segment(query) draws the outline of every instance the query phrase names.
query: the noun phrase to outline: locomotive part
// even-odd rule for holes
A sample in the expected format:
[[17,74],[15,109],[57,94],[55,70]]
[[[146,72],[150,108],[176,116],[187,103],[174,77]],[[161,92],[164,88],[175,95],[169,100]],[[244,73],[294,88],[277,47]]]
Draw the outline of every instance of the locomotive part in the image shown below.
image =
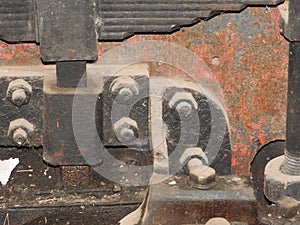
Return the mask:
[[7,98],[14,104],[19,107],[22,105],[26,104],[29,102],[32,92],[32,88],[30,84],[24,80],[22,79],[17,79],[15,80],[10,82],[7,91]]
[[[144,59],[126,45],[121,46],[121,53],[100,64],[94,61],[108,50],[104,47],[100,52],[98,42],[122,41],[135,34],[169,34],[226,12],[238,13],[249,6],[263,6],[264,13],[273,18],[268,7],[280,4],[282,0],[53,0],[0,0],[0,39],[10,43],[33,42],[38,44],[42,61],[53,65],[10,67],[3,66],[0,78],[0,131],[1,158],[21,158],[7,186],[0,187],[0,224],[87,224],[108,224],[139,225],[199,224],[204,225],[296,225],[300,224],[300,88],[299,1],[290,0],[282,24],[282,33],[290,43],[286,141],[275,141],[261,147],[251,165],[251,178],[232,175],[232,167],[244,163],[231,156],[241,151],[250,158],[250,153],[243,146],[249,144],[254,149],[266,140],[259,121],[250,126],[244,114],[234,121],[256,130],[250,135],[252,140],[244,144],[238,143],[236,136],[241,135],[229,121],[228,114],[235,115],[232,108],[228,113],[218,81],[223,79],[222,70],[231,71],[223,58],[215,54],[211,39],[194,41],[201,43],[196,56],[207,57],[208,67],[201,58],[200,67],[195,70],[197,63],[188,60],[181,50],[173,56],[168,49],[153,49],[160,60],[154,63],[145,48],[138,49],[146,55]],[[265,40],[266,30],[261,36],[241,29],[237,35],[223,32],[223,28],[217,31],[217,43],[222,35],[226,41],[242,35],[240,39],[250,44],[227,47],[229,60],[240,71],[237,61],[248,56],[245,52],[257,47],[251,39]],[[183,69],[163,60],[165,53],[173,59],[183,55],[182,60],[187,66]],[[253,29],[265,29],[267,25],[253,20]],[[174,67],[171,74],[163,73],[168,66]],[[223,90],[232,92],[227,83],[222,83]],[[122,58],[129,59],[126,65],[119,65]],[[212,26],[208,28],[207,37],[216,28]],[[226,20],[226,27],[230,29],[235,26]],[[140,63],[130,63],[132,54],[136,60]],[[3,49],[0,53],[1,59],[7,55]],[[271,42],[272,54],[277,54]],[[206,48],[213,49],[211,57]],[[231,140],[231,131],[237,135]],[[248,16],[239,22],[246,22]],[[240,52],[232,52],[237,47]]]
[[7,136],[16,144],[19,146],[26,144],[28,145],[30,143],[29,139],[31,135],[34,130],[34,126],[29,122],[25,119],[21,118],[10,122],[9,129],[8,127],[8,132]]

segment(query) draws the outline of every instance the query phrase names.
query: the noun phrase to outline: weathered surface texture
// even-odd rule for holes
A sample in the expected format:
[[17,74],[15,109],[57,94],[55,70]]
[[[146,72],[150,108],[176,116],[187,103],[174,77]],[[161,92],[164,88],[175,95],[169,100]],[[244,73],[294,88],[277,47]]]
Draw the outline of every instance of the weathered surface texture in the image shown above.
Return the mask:
[[[203,22],[188,28],[184,28],[171,35],[137,35],[125,41],[130,42],[141,40],[163,40],[184,46],[194,52],[206,62],[222,87],[230,123],[233,152],[233,167],[234,173],[244,175],[249,173],[249,165],[257,149],[264,144],[275,139],[284,138],[285,128],[286,87],[288,56],[288,42],[280,35],[279,14],[277,8],[249,8],[240,13],[226,14],[213,18],[207,22]],[[40,64],[39,48],[33,44],[24,44],[10,45],[0,42],[0,65]],[[123,43],[120,42],[99,43],[99,58],[105,52]],[[156,64],[152,69],[154,74],[164,74],[164,76],[175,76]],[[180,57],[180,51],[177,56]]]

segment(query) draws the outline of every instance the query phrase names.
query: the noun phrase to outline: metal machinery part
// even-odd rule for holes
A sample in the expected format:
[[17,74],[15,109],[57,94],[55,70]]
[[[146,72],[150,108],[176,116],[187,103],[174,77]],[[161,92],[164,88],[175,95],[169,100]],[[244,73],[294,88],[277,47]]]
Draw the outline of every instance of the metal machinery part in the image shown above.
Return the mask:
[[[273,155],[275,151],[277,153],[268,158],[269,161],[264,169],[264,184],[263,193],[269,204],[264,204],[267,202],[263,201],[259,202],[266,205],[267,210],[260,214],[261,221],[262,221],[268,224],[273,224],[274,219],[278,218],[276,224],[299,224],[300,178],[300,156],[299,139],[298,135],[299,129],[298,125],[300,120],[299,101],[299,39],[300,31],[298,27],[298,21],[300,17],[299,9],[299,4],[295,1],[291,0],[289,3],[289,7],[288,24],[285,24],[284,34],[290,42],[290,47],[288,79],[288,99],[287,112],[286,135],[286,142],[283,146],[280,142],[273,146]],[[264,148],[272,148],[270,145]],[[265,212],[268,212],[269,219]],[[256,177],[256,173],[254,170],[254,174]],[[284,155],[279,155],[283,153],[284,151]]]
[[[244,225],[267,224],[299,224],[299,126],[299,87],[299,15],[300,8],[296,0],[290,0],[289,20],[283,24],[283,31],[290,44],[289,85],[289,99],[287,115],[287,135],[285,155],[281,166],[275,167],[277,174],[287,175],[282,178],[268,176],[275,168],[266,163],[284,152],[285,144],[281,140],[264,146],[258,153],[251,167],[254,189],[254,195],[250,179],[231,175],[232,149],[226,112],[216,99],[190,82],[181,79],[180,86],[163,84],[159,92],[159,102],[150,98],[152,88],[150,76],[151,71],[146,64],[134,65],[122,69],[112,75],[96,76],[102,67],[89,67],[86,63],[98,59],[98,41],[120,41],[134,34],[147,33],[171,33],[183,26],[190,26],[202,20],[206,20],[223,12],[238,12],[250,5],[278,5],[283,0],[131,0],[90,0],[86,1],[72,0],[44,0],[8,1],[0,0],[0,39],[10,42],[37,42],[40,46],[41,57],[44,62],[57,64],[32,67],[2,67],[0,90],[4,90],[5,96],[0,99],[1,123],[0,143],[7,149],[1,154],[6,157],[20,157],[23,162],[19,171],[30,171],[37,181],[37,184],[23,182],[21,174],[14,174],[11,186],[0,189],[1,201],[0,219],[5,224],[85,224],[88,218],[90,224],[114,224],[123,217],[121,224],[139,224],[143,225],[166,224],[227,224]],[[172,174],[177,174],[149,187],[126,187],[126,170],[134,165],[138,168],[149,165],[152,169],[149,174],[140,174],[151,177],[153,172],[163,177]],[[87,103],[92,99],[98,99],[94,107],[79,107],[79,113],[89,122],[75,121],[82,130],[89,131],[93,122],[97,124],[95,136],[86,136],[84,141],[87,145],[79,146],[74,132],[73,109],[76,97]],[[222,129],[213,123],[213,113],[218,116],[220,124],[225,124],[224,135],[216,138],[222,141],[216,156],[207,150],[211,129]],[[113,174],[122,178],[120,184],[111,181],[106,177],[101,177],[94,170],[102,166],[111,170]],[[121,166],[110,165],[97,144],[98,137],[110,154],[121,162]],[[154,139],[162,134],[162,124],[166,127],[168,134],[160,147],[152,149]],[[25,168],[26,163],[34,161],[32,168]],[[156,124],[155,115],[164,121]],[[188,131],[181,131],[181,127],[190,127]],[[99,83],[101,88],[93,87],[93,83]],[[28,148],[26,153],[16,147]],[[201,126],[195,127],[197,117]],[[119,111],[114,112],[115,103]],[[198,141],[191,146],[194,139]],[[42,153],[37,149],[43,147]]]
[[[44,0],[12,1],[1,0],[0,20],[5,22],[0,27],[1,39],[12,42],[27,41],[34,41],[40,44],[42,60],[46,62],[57,62],[57,84],[61,87],[77,87],[78,81],[85,73],[85,62],[97,59],[97,40],[102,41],[121,40],[135,33],[147,33],[151,32],[162,33],[174,32],[182,26],[187,26],[225,11],[240,11],[248,5],[274,5],[279,4],[283,0],[216,0],[168,1],[164,0],[158,1],[139,1],[134,0],[130,1],[91,0],[87,1],[62,0],[48,1]],[[14,12],[16,8],[23,9],[19,12]],[[66,72],[72,70],[72,75]]]

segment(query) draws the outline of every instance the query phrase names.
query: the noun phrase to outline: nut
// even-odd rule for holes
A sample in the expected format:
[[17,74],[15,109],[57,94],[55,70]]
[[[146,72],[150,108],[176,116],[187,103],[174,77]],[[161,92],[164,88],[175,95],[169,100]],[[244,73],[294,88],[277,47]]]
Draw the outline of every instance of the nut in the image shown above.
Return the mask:
[[231,223],[224,218],[218,217],[216,217],[211,219],[204,225],[231,225]]
[[169,102],[169,106],[170,108],[174,108],[178,113],[180,117],[181,120],[188,120],[193,117],[193,116],[198,108],[198,105],[194,98],[192,94],[187,92],[176,92],[172,97]]
[[121,142],[125,144],[129,144],[133,142],[137,139],[138,133],[138,127],[136,121],[135,121],[130,118],[124,117],[122,118],[116,122],[115,122],[113,126],[116,134],[117,139]]
[[191,170],[190,169],[189,179],[189,183],[192,187],[200,189],[209,189],[215,186],[216,184],[215,180],[215,176],[216,174],[214,169],[210,167],[206,166],[201,167],[203,168],[195,168]]
[[25,119],[21,118],[10,122],[7,135],[10,140],[19,146],[25,145],[29,143],[29,140],[31,135],[34,130],[34,126],[29,122]]
[[116,100],[119,104],[130,104],[134,101],[136,97],[139,93],[138,85],[136,81],[132,78],[127,76],[121,76],[117,78],[111,83],[110,90],[113,93],[117,93]]
[[191,187],[201,189],[205,189],[203,190],[209,189],[215,186],[216,184],[216,173],[214,169],[208,166],[203,164],[201,160],[197,158],[193,158],[189,161],[188,165],[189,169],[189,180],[188,182]]
[[184,166],[193,158],[196,158],[203,159],[207,165],[208,163],[208,159],[206,155],[200,147],[197,147],[193,148],[188,148],[184,151],[179,160],[180,160],[181,165]]
[[7,91],[7,98],[14,104],[19,107],[22,105],[26,104],[29,102],[32,92],[32,88],[30,84],[24,80],[22,79],[17,79],[10,82]]
[[300,176],[288,175],[281,171],[281,169],[285,159],[285,155],[272,159],[268,164],[267,164],[265,169],[264,192],[266,197],[271,201],[275,203],[277,203],[279,199],[283,198],[284,197],[292,197],[296,199],[298,201],[300,201],[300,196],[299,192],[300,188]]

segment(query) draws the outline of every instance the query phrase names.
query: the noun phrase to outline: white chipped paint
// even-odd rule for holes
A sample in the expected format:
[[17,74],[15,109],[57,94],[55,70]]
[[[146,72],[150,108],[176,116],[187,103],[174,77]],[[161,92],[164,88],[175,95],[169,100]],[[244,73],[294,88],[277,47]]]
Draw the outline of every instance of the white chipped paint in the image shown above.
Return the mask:
[[19,163],[19,159],[17,158],[11,158],[7,160],[0,160],[0,181],[2,185],[6,185],[10,177],[11,173],[14,169]]

